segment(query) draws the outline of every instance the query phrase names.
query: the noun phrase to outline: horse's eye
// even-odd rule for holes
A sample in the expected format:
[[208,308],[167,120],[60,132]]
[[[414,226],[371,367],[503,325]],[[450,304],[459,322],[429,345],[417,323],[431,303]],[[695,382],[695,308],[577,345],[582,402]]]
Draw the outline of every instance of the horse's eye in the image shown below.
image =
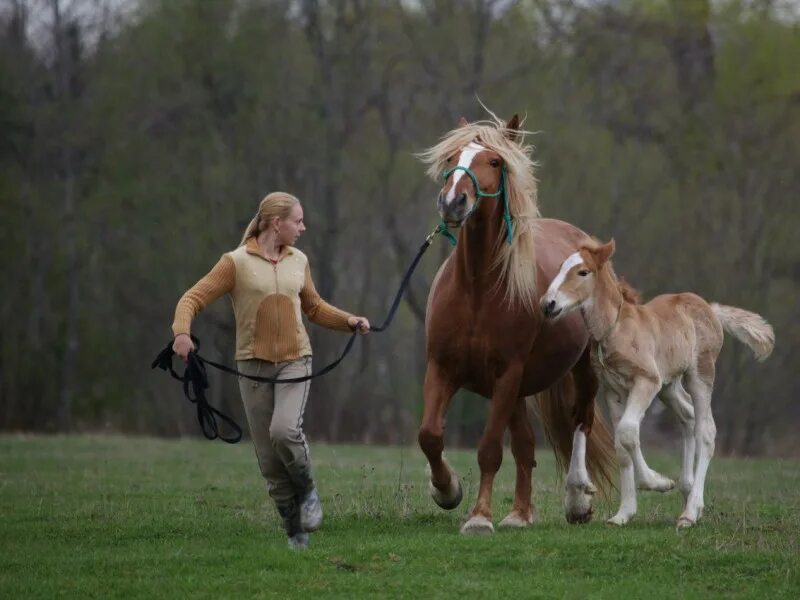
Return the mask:
[[578,273],[579,276],[584,277],[588,275],[590,271],[586,270],[580,270]]
[[500,162],[498,159],[492,159],[490,162],[490,166],[494,168],[495,168],[499,167],[501,163]]

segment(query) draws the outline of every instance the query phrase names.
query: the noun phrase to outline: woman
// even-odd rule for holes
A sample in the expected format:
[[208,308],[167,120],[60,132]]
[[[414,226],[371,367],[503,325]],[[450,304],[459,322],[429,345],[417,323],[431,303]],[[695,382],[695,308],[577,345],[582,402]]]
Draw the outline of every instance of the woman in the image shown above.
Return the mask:
[[[237,249],[224,255],[209,273],[183,295],[178,303],[172,328],[175,336],[173,350],[185,360],[194,347],[189,334],[192,320],[207,305],[224,294],[231,294],[236,323],[236,358],[239,371],[248,375],[286,379],[310,375],[312,350],[301,316],[301,310],[314,323],[336,330],[357,330],[364,335],[370,331],[369,321],[335,308],[320,298],[312,281],[307,257],[293,245],[305,229],[301,204],[296,197],[282,192],[268,194],[261,202],[255,217],[249,224]],[[305,547],[308,543],[308,532],[318,529],[322,521],[322,507],[312,476],[307,444],[301,428],[310,382],[287,384],[266,384],[240,378],[240,391],[261,472],[267,482],[267,489],[284,521],[290,547]]]

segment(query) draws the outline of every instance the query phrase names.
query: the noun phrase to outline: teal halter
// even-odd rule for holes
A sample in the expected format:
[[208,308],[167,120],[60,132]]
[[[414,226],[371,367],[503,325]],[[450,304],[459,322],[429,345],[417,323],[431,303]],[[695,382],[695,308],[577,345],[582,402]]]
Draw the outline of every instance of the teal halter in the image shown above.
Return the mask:
[[[479,206],[481,198],[485,197],[490,198],[494,198],[501,197],[503,204],[503,218],[506,228],[506,237],[508,245],[512,243],[513,235],[513,220],[510,214],[506,191],[507,170],[505,163],[502,167],[502,177],[500,187],[496,193],[486,193],[481,190],[476,176],[468,167],[458,166],[443,171],[442,175],[445,180],[454,172],[458,170],[463,170],[472,181],[476,192],[476,201],[465,216],[462,222],[466,220]],[[442,220],[438,228],[441,233],[446,236],[452,245],[456,245],[456,238],[448,230],[446,223]]]

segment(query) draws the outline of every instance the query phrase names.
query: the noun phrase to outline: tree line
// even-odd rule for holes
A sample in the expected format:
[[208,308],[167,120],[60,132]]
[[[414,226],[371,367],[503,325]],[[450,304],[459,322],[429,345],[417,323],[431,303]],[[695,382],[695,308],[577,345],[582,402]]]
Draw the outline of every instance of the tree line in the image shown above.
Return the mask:
[[[432,144],[461,118],[486,118],[481,102],[501,116],[522,113],[535,146],[542,214],[571,221],[597,237],[617,239],[616,270],[647,296],[674,291],[695,291],[707,299],[755,310],[775,325],[778,346],[769,361],[757,366],[737,344],[727,344],[718,366],[714,405],[722,451],[743,454],[796,452],[798,373],[800,250],[794,240],[800,223],[800,37],[793,3],[775,1],[645,0],[582,2],[574,0],[143,0],[126,4],[101,0],[0,0],[0,261],[4,291],[0,298],[0,430],[113,431],[171,436],[198,434],[193,411],[162,373],[149,371],[149,360],[168,341],[175,301],[226,252],[234,248],[263,195],[274,190],[287,190],[303,200],[308,231],[298,245],[309,255],[317,288],[333,304],[380,321],[416,248],[436,223],[436,183],[426,180],[414,153]],[[347,362],[313,386],[305,424],[311,436],[336,441],[410,443],[421,412],[426,294],[434,273],[451,249],[441,240],[424,258],[390,331],[361,339]],[[232,363],[234,327],[228,301],[220,300],[195,321],[204,356]],[[461,392],[450,407],[447,443],[474,444],[482,429],[486,401]],[[213,375],[210,401],[244,423],[235,380]],[[345,336],[310,327],[317,367],[331,361],[345,344]],[[651,431],[672,432],[670,420],[654,415]]]

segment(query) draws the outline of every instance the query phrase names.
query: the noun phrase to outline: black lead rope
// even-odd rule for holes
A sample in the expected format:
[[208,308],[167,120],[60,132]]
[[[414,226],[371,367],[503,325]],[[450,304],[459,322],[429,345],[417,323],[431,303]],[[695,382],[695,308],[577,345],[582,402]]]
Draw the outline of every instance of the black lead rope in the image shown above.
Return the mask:
[[[339,365],[351,350],[358,333],[357,329],[352,334],[339,357],[327,366],[307,376],[283,379],[255,376],[242,373],[231,367],[203,358],[197,351],[200,342],[195,336],[191,336],[196,349],[188,354],[184,376],[179,375],[171,365],[174,354],[172,347],[174,341],[170,341],[152,362],[151,368],[158,367],[170,373],[172,377],[182,382],[185,397],[196,406],[197,418],[205,437],[210,440],[218,438],[228,443],[237,443],[242,438],[242,429],[234,420],[209,404],[204,391],[209,387],[206,364],[227,373],[262,383],[299,383],[325,375]],[[442,233],[440,226],[425,239],[404,276],[390,308],[388,315],[380,326],[372,327],[370,331],[379,333],[385,331],[392,322],[411,277],[422,256],[431,244],[434,236],[438,233]],[[225,437],[219,431],[216,416],[228,424],[235,432],[235,436]]]

